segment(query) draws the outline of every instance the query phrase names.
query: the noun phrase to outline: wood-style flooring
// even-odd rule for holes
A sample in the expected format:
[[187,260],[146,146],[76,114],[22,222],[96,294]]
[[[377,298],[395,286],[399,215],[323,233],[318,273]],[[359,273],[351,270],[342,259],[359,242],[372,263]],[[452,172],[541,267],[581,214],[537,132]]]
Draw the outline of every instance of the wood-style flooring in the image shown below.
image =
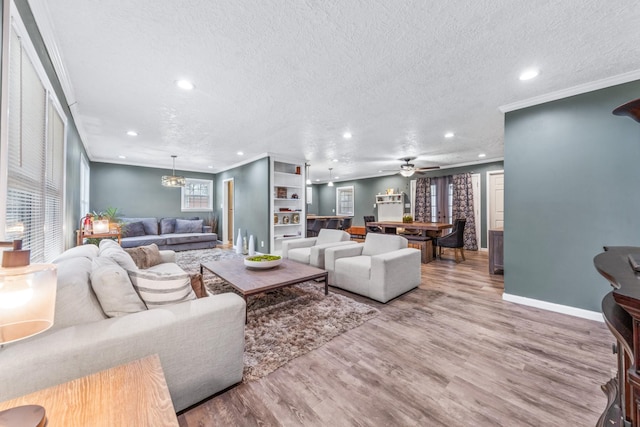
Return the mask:
[[180,415],[179,422],[182,427],[211,426],[557,426],[594,426],[607,401],[600,388],[612,375],[616,362],[611,352],[612,336],[604,324],[502,301],[503,275],[489,275],[487,253],[466,251],[467,262],[453,263],[453,252],[449,250],[439,259],[422,266],[422,283],[420,287],[386,304],[365,300],[381,309],[379,316],[331,341],[322,347],[294,360],[260,380],[239,385]]

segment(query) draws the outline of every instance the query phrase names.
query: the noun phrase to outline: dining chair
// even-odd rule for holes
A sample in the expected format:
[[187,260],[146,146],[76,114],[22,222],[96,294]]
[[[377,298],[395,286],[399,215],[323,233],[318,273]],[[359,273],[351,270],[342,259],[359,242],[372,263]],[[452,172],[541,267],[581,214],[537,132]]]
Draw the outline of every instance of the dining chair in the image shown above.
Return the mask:
[[307,229],[307,234],[309,237],[313,237],[318,236],[320,230],[324,227],[325,221],[324,219],[315,219],[311,227]]
[[455,219],[453,230],[447,235],[437,238],[436,239],[435,243],[438,248],[438,256],[442,258],[442,248],[445,247],[454,249],[454,254],[456,263],[460,262],[458,258],[458,251],[460,251],[462,260],[466,261],[464,254],[464,232],[466,221],[466,219]]
[[340,221],[339,219],[335,218],[330,218],[327,223],[325,228],[330,229],[339,229]]
[[345,218],[343,218],[341,223],[340,228],[341,230],[346,231],[350,228],[351,228],[353,218],[349,217]]

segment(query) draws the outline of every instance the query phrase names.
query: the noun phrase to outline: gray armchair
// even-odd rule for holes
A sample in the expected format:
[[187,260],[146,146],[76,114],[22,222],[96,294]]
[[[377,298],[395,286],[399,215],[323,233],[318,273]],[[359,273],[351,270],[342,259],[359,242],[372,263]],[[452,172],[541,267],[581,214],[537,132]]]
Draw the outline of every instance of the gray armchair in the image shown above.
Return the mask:
[[350,235],[344,231],[329,229],[321,229],[316,237],[285,240],[282,245],[282,257],[323,269],[325,268],[325,250],[331,247],[343,245],[352,245],[356,243],[350,240]]
[[325,267],[329,273],[329,284],[367,297],[384,303],[418,286],[421,280],[421,254],[419,250],[407,248],[407,239],[399,235],[368,233],[364,243],[347,246],[327,248],[325,252]]

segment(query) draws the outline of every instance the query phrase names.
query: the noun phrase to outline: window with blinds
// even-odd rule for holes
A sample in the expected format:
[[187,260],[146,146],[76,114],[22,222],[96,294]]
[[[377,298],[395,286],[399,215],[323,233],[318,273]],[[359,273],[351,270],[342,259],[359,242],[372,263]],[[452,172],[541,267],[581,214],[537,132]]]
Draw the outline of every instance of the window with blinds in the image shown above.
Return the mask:
[[187,178],[185,186],[181,190],[181,211],[185,212],[192,211],[213,211],[213,181]]
[[7,170],[4,234],[6,240],[22,239],[24,249],[31,249],[31,262],[47,262],[63,251],[64,160],[66,123],[41,66],[24,30],[12,19],[10,45],[8,103]]

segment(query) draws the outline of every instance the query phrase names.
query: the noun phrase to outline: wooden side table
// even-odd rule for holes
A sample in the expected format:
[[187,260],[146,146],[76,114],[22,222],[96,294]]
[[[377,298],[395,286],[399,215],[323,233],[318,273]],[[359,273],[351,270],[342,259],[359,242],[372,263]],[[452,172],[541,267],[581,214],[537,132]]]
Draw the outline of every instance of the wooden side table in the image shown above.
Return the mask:
[[85,233],[80,230],[76,230],[76,245],[78,246],[82,245],[85,238],[117,238],[119,244],[121,244],[121,232],[113,233],[107,233],[89,234]]
[[40,405],[45,408],[49,426],[80,426],[105,427],[122,426],[153,427],[177,427],[178,423],[158,355],[153,355],[141,359],[27,395],[0,403],[0,411],[20,405]]

